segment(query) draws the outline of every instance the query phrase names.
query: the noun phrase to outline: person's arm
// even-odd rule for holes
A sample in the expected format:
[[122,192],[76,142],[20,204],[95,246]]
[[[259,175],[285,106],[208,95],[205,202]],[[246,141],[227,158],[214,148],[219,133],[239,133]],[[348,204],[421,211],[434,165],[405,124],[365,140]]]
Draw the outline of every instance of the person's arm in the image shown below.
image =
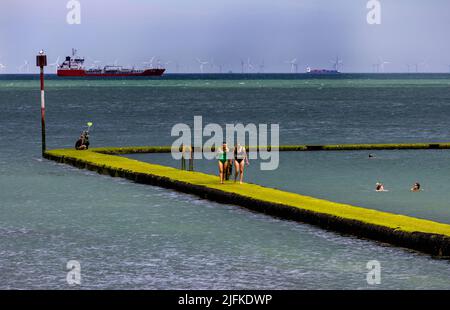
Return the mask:
[[249,161],[246,149],[244,146],[244,154],[245,160],[247,167],[249,165]]
[[216,159],[220,159],[220,156],[222,152],[221,151],[221,147],[217,147],[216,150]]

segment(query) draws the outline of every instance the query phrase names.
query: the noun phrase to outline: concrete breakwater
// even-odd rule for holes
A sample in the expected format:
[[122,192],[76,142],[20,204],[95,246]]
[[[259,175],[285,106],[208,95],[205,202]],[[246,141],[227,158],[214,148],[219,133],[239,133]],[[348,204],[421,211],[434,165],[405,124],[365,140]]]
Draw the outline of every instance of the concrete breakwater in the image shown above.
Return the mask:
[[62,163],[69,164],[82,169],[87,169],[112,176],[126,178],[136,182],[154,185],[177,190],[182,192],[196,195],[205,199],[238,205],[256,211],[286,219],[303,222],[315,225],[331,230],[388,243],[438,256],[450,257],[450,225],[421,219],[363,208],[324,200],[247,183],[241,185],[232,183],[219,184],[218,177],[198,172],[186,171],[164,166],[147,163],[114,155],[118,154],[162,152],[170,152],[170,147],[127,147],[125,148],[99,148],[86,151],[78,151],[70,149],[54,150],[45,152],[45,158]]
[[[284,145],[276,147],[257,147],[247,146],[247,150],[252,150],[256,151],[259,149],[284,151],[288,152],[293,151],[329,151],[352,150],[405,150],[409,149],[416,150],[445,149],[450,149],[450,143],[441,143],[400,143],[378,144],[342,144],[320,145]],[[120,154],[143,153],[170,153],[172,149],[170,146],[132,146],[128,147],[108,147],[91,149],[94,151],[105,154],[113,154],[117,155]],[[202,151],[209,151],[215,152],[214,148]],[[200,149],[194,147],[194,151],[201,151]]]

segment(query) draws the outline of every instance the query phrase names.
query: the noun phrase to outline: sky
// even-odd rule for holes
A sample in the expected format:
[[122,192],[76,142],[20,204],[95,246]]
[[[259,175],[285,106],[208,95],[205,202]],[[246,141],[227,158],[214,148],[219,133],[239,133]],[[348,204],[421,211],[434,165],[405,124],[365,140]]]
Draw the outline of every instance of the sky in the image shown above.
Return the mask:
[[[298,72],[304,72],[307,67],[332,69],[334,58],[339,57],[344,64],[339,69],[344,72],[372,72],[376,63],[385,62],[384,72],[404,72],[416,70],[416,63],[420,72],[450,72],[450,43],[448,39],[450,28],[450,0],[379,0],[381,7],[381,25],[371,25],[367,23],[367,0],[78,0],[81,5],[81,24],[70,24],[66,22],[68,0],[0,0],[0,63],[6,66],[0,73],[12,73],[29,71],[24,64],[28,60],[30,72],[35,72],[35,54],[41,49],[45,50],[51,63],[70,54],[72,48],[77,48],[79,55],[85,57],[89,66],[94,60],[101,61],[101,65],[114,64],[141,66],[154,57],[167,67],[167,72],[200,72],[200,66],[196,59],[210,63],[203,67],[204,72],[229,72],[241,72],[241,62],[250,62],[251,66],[245,65],[245,72],[291,72],[291,60],[297,59]],[[49,67],[48,71],[55,71],[55,67]]]

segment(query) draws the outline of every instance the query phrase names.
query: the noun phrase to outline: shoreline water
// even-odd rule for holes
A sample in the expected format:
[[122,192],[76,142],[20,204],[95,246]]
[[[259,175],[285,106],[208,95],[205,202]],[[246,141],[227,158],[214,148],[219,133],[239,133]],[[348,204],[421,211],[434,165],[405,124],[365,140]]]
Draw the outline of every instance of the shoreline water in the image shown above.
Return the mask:
[[[170,190],[133,183],[123,179],[99,176],[95,173],[40,159],[39,96],[37,77],[0,77],[0,90],[4,109],[0,126],[8,145],[1,153],[2,218],[0,228],[5,240],[0,247],[3,288],[66,288],[65,263],[70,259],[81,259],[83,271],[83,288],[148,289],[218,288],[293,289],[449,289],[448,260],[437,260],[427,255],[377,242],[331,232],[309,225],[282,220],[229,205],[219,204]],[[82,124],[91,119],[96,124],[91,137],[92,145],[171,145],[170,128],[176,123],[192,119],[194,113],[206,114],[208,122],[223,123],[244,122],[264,123],[268,121],[282,124],[280,134],[281,144],[321,145],[334,143],[395,142],[431,142],[448,141],[448,98],[449,76],[436,77],[420,74],[413,79],[408,75],[397,80],[390,76],[370,79],[363,75],[353,79],[289,79],[272,80],[270,75],[261,80],[230,80],[205,80],[207,75],[165,78],[132,80],[116,79],[86,80],[48,78],[47,84],[48,146],[71,148]],[[431,213],[435,205],[443,206],[448,196],[445,187],[447,176],[446,151],[442,150],[436,161],[433,152],[392,153],[392,158],[381,158],[371,161],[362,152],[348,157],[344,153],[301,152],[284,162],[280,177],[297,178],[290,170],[302,168],[311,162],[322,167],[321,173],[336,172],[371,165],[370,173],[357,190],[359,194],[373,196],[382,204],[401,190],[408,190],[411,181],[423,181],[425,192],[418,195],[405,194],[407,202],[415,197]],[[384,271],[382,285],[372,287],[365,281],[367,260],[380,260]],[[399,178],[383,179],[383,168],[389,167],[386,163],[402,165],[406,157],[413,165],[401,166],[402,181],[396,188],[390,186]],[[319,183],[324,179],[308,173],[299,177],[314,180],[306,192],[312,196],[344,202],[346,197],[323,197]],[[378,196],[370,190],[379,176],[392,191]],[[356,176],[353,172],[344,179],[330,179],[345,184]],[[430,184],[426,177],[431,174],[436,176]],[[430,162],[425,167],[419,164],[424,161]],[[267,186],[278,187],[276,182]],[[353,205],[365,205],[362,201]]]

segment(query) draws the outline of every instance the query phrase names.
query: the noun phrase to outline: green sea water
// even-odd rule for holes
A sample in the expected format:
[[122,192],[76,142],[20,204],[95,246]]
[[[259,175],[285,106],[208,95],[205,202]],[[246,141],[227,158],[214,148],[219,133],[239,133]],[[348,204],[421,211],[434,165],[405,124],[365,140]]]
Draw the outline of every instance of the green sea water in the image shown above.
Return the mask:
[[[40,139],[39,84],[35,76],[4,76],[0,77],[0,122],[2,149],[0,153],[0,288],[68,288],[66,262],[77,259],[81,264],[82,284],[79,288],[152,289],[259,289],[450,289],[450,270],[448,261],[375,242],[337,234],[303,224],[281,220],[248,211],[235,206],[218,204],[168,190],[103,176],[40,159]],[[168,75],[162,79],[142,79],[70,80],[47,77],[47,132],[49,148],[72,147],[86,121],[94,122],[91,138],[92,146],[169,145],[174,141],[169,132],[175,123],[192,124],[194,115],[202,115],[204,123],[279,123],[281,144],[424,142],[450,141],[450,75],[348,75],[312,78],[298,75],[261,75]],[[450,154],[445,151],[381,151],[375,161],[369,161],[364,152],[282,153],[279,170],[268,173],[260,172],[252,162],[247,176],[249,181],[333,200],[448,222],[448,159]],[[366,281],[368,260],[379,260],[382,267],[381,285],[371,286]],[[409,187],[415,180],[422,183],[424,191],[415,196],[410,196]],[[381,179],[391,192],[373,193],[373,184]],[[215,163],[204,163],[204,170],[215,174]],[[161,160],[176,166],[169,157]]]

